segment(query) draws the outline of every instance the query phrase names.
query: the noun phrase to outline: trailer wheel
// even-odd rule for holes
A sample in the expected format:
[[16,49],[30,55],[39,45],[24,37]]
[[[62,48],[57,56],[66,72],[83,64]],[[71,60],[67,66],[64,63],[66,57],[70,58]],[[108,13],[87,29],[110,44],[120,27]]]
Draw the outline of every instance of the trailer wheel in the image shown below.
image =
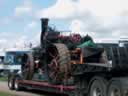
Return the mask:
[[94,80],[92,84],[89,92],[89,96],[106,96],[106,83],[102,80]]
[[19,85],[18,79],[19,80],[21,79],[17,76],[16,78],[15,76],[14,83],[14,89],[17,91],[21,90],[21,87]]
[[121,89],[120,82],[116,81],[113,81],[110,85],[108,89],[108,95],[106,96],[122,96]]
[[14,78],[13,77],[9,77],[8,80],[8,86],[10,90],[14,90]]

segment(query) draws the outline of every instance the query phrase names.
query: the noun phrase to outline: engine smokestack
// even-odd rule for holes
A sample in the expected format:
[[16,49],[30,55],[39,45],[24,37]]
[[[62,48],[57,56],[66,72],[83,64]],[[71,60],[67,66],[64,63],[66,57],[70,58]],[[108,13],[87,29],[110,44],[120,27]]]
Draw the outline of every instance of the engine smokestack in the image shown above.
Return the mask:
[[41,46],[42,46],[45,36],[46,33],[48,28],[48,23],[49,19],[47,18],[41,18],[41,35],[40,40],[41,38],[40,42],[41,40]]

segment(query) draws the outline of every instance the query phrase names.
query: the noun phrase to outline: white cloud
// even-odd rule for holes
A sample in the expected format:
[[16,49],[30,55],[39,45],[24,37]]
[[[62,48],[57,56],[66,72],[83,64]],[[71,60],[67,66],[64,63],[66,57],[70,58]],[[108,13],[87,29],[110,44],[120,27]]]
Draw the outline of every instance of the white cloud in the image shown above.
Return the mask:
[[21,32],[1,32],[0,39],[0,49],[3,48],[9,48],[16,47],[16,45],[21,46],[23,46],[23,43],[28,41],[26,36],[25,36],[21,34],[17,34]]
[[17,6],[14,11],[14,15],[17,16],[21,16],[22,15],[31,13],[32,9],[32,5],[30,0],[24,0],[22,5]]
[[15,10],[15,14],[18,15],[22,15],[23,14],[31,11],[31,8],[26,6],[18,6],[20,7],[16,7]]
[[[121,36],[119,35],[126,36],[128,35],[127,29],[128,31],[128,26],[127,28],[128,22],[128,5],[127,7],[128,1],[126,0],[57,0],[57,1],[54,5],[47,8],[43,8],[43,9],[38,11],[36,15],[38,18],[41,17],[48,17],[52,19],[59,19],[66,20],[64,19],[70,20],[67,22],[70,22],[71,26],[68,27],[74,32],[83,32],[80,34],[84,35],[87,33],[93,37],[98,41],[107,41],[120,38]],[[32,11],[32,5],[30,0],[23,0],[23,4],[20,5],[15,8],[15,16],[21,16],[25,14],[30,14]],[[9,46],[13,46],[18,40],[17,46],[22,46],[27,39],[23,38],[25,36],[21,36],[21,38],[20,39],[12,40],[11,44],[9,44]],[[38,35],[34,37],[32,41],[35,45],[37,42],[39,43],[40,34],[36,34]],[[32,28],[36,26],[36,22],[34,20],[27,25],[28,28]],[[4,40],[0,40],[0,44],[5,44],[2,42],[9,42],[8,38],[6,41],[6,39]]]
[[39,32],[37,32],[37,34],[35,36],[30,42],[32,42],[34,48],[35,47],[40,45],[40,37],[41,33]]
[[0,46],[2,46],[7,43],[7,40],[5,39],[0,39]]
[[89,11],[90,12],[96,16],[99,16],[101,18],[106,18],[104,19],[115,16],[121,13],[122,11],[127,10],[128,10],[127,4],[128,2],[127,0],[76,0],[78,1],[70,0],[57,0],[57,2],[52,6],[51,7],[40,10],[38,14],[37,15],[42,17],[59,18],[69,18],[71,16],[73,17],[79,15],[85,15],[85,13]]
[[57,0],[57,2],[52,6],[48,8],[43,9],[38,12],[37,13],[37,17],[40,17],[38,18],[42,17],[57,18],[67,18],[71,17],[74,13],[76,8],[74,7],[75,5],[74,1],[73,3],[72,0]]
[[6,43],[8,41],[5,39],[0,39],[0,43]]
[[23,34],[22,32],[1,32],[0,39],[0,49],[3,49],[6,48],[4,49],[9,48],[16,48],[14,47],[19,48],[21,48],[28,47],[26,48],[30,47],[30,43],[32,43],[33,47],[38,46],[40,43],[40,32],[38,31],[39,32],[35,32],[35,34],[31,35],[32,36],[25,34],[27,33]]
[[112,36],[115,37],[122,35],[121,34],[121,32],[119,31],[114,31],[116,32],[112,32]]
[[[83,22],[79,20],[75,19],[77,20],[73,20],[71,23],[70,29],[71,29],[73,33],[77,32],[81,32],[82,31],[84,26],[83,27]],[[76,26],[77,26],[77,27],[76,28]]]
[[122,4],[122,0],[79,0],[78,4],[77,5],[78,11],[81,11],[79,12],[84,13],[86,11],[90,11],[91,13],[97,15],[95,16],[100,16],[102,19],[102,17],[105,18],[111,17],[116,15],[120,13],[124,8],[123,9],[121,2]]
[[14,41],[14,45],[13,46],[17,48],[30,48],[31,45],[29,45],[34,43],[30,41],[32,40],[27,39],[29,38],[28,37],[23,35],[24,36],[22,36],[18,39]]
[[37,16],[42,17],[48,17],[52,19],[59,19],[66,20],[71,23],[70,29],[73,31],[79,31],[84,32],[82,31],[86,32],[81,34],[89,33],[91,36],[97,39],[99,38],[103,40],[109,41],[113,40],[113,38],[117,40],[118,39],[122,36],[128,36],[128,31],[127,33],[128,27],[127,28],[128,22],[128,5],[127,7],[128,1],[126,0],[74,0],[57,0],[57,2],[52,6],[48,8],[43,9],[38,12]]
[[33,28],[36,27],[37,23],[34,21],[33,21],[27,25],[29,28]]
[[0,41],[0,49],[8,48],[6,47],[11,45],[9,43],[8,45],[8,40],[4,38],[5,39],[1,38]]

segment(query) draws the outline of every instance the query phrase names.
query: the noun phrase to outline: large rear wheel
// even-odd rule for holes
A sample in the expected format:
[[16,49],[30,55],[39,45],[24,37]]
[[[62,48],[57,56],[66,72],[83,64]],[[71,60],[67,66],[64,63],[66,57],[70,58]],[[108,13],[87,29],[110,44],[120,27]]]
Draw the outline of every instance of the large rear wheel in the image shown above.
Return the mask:
[[70,59],[70,54],[68,48],[67,49],[66,45],[62,44],[54,44],[54,47],[50,47],[48,50],[49,55],[51,59],[50,62],[50,64],[48,64],[49,68],[48,72],[51,84],[52,83],[57,83],[55,84],[62,83],[63,80],[67,78],[68,78],[68,75],[70,72],[69,73],[70,69],[70,63],[69,65]]

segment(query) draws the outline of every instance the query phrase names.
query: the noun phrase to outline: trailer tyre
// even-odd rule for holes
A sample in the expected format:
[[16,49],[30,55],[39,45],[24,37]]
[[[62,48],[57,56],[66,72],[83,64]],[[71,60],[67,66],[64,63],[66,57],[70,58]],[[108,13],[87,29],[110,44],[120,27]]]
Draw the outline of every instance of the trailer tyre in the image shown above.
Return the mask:
[[14,90],[14,78],[13,77],[9,77],[8,80],[8,86],[10,90]]
[[120,83],[121,82],[116,81],[112,81],[112,82],[109,87],[108,90],[108,95],[106,96],[122,96],[121,88]]
[[90,89],[89,96],[106,96],[106,83],[101,80],[94,80],[92,84]]
[[20,77],[15,77],[14,84],[14,88],[16,91],[20,91],[22,89],[19,85],[18,79],[19,81],[20,79]]

